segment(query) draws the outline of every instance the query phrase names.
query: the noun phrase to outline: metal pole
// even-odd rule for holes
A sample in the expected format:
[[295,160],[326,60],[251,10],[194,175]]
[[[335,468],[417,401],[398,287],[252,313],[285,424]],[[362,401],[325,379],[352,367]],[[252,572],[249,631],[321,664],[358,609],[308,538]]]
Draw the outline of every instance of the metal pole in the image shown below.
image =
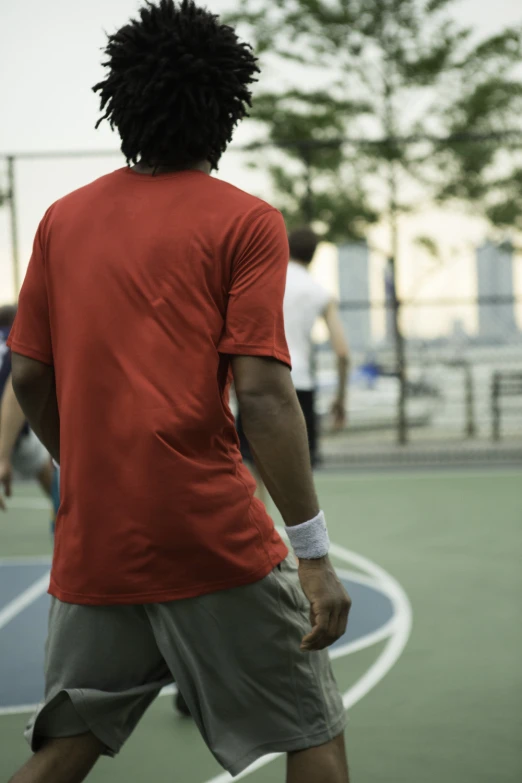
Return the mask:
[[465,433],[466,437],[471,438],[475,437],[477,433],[475,418],[475,401],[473,377],[471,366],[468,360],[463,360],[463,365],[465,377],[465,388],[466,410],[466,424]]
[[15,157],[11,155],[7,157],[7,166],[8,186],[7,199],[9,204],[12,257],[13,282],[14,288],[14,298],[17,300],[20,288],[20,270],[19,253],[18,230],[16,192],[15,177]]
[[[396,294],[393,295],[391,306],[392,306],[395,349],[395,358],[396,370],[399,382],[399,392],[397,414],[397,439],[399,444],[404,445],[408,443],[408,431],[406,411],[406,369],[404,339],[400,324],[401,303]],[[394,287],[395,292],[396,268],[395,258],[391,257],[391,265]]]
[[500,404],[500,387],[501,379],[500,374],[497,370],[493,375],[491,391],[492,428],[492,438],[495,442],[500,440],[500,419],[501,415]]
[[402,333],[400,320],[401,308],[401,302],[397,294],[397,268],[398,244],[398,218],[396,173],[393,161],[389,165],[390,226],[392,254],[390,260],[392,296],[392,306],[395,349],[395,356],[396,370],[399,381],[399,394],[397,412],[397,440],[400,445],[405,445],[408,441],[408,430],[406,410],[406,364],[404,338]]

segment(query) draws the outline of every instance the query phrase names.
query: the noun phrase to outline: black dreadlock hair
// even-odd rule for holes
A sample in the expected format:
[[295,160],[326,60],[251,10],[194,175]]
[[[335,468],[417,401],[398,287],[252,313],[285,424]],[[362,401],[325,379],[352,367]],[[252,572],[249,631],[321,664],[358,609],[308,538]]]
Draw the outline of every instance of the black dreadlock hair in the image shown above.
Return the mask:
[[235,126],[246,114],[251,102],[251,92],[247,86],[256,81],[257,61],[249,45],[240,41],[231,27],[220,23],[217,16],[195,5],[194,0],[160,0],[158,4],[147,2],[139,11],[139,17],[109,36],[105,52],[109,59],[102,64],[110,70],[106,78],[92,88],[100,94],[102,115],[96,127],[105,119],[118,129],[122,142],[121,149],[129,164],[140,160],[148,165],[182,167],[207,159],[215,169],[232,136]]

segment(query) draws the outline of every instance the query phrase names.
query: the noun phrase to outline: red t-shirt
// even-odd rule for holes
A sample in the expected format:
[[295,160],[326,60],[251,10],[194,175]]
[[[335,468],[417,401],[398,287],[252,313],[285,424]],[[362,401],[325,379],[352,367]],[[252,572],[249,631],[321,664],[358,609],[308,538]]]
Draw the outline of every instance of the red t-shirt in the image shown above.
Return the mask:
[[61,199],[49,209],[39,227],[10,339],[11,350],[55,367],[61,427],[61,503],[57,521],[50,593],[65,602],[84,604],[147,603],[184,598],[258,581],[286,557],[287,551],[263,505],[254,498],[254,482],[241,461],[233,418],[228,403],[230,354],[265,356],[290,364],[284,331],[282,307],[289,250],[282,215],[264,202],[202,172],[188,171],[154,176],[140,175],[125,167]]

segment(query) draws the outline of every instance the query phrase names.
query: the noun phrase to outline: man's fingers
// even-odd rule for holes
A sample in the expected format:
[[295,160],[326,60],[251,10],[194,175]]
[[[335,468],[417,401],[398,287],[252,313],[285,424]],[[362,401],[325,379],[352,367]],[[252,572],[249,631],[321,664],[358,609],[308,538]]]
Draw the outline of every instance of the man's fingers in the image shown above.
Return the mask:
[[330,620],[328,630],[328,645],[332,644],[338,639],[341,634],[338,632],[339,626],[339,609],[331,613]]
[[301,650],[310,651],[321,650],[331,645],[336,641],[343,636],[346,631],[349,611],[351,605],[349,601],[345,601],[341,606],[315,615],[312,609],[310,614],[312,627],[311,633],[304,637],[301,643]]
[[311,650],[320,650],[327,646],[329,619],[329,614],[324,613],[313,616],[311,612],[312,631],[304,637],[301,643],[301,649],[310,651]]
[[338,617],[337,638],[341,638],[345,633],[347,628],[349,611],[351,606],[349,605],[341,611]]
[[11,477],[9,476],[4,479],[4,486],[5,494],[7,497],[11,497],[12,492],[11,487]]

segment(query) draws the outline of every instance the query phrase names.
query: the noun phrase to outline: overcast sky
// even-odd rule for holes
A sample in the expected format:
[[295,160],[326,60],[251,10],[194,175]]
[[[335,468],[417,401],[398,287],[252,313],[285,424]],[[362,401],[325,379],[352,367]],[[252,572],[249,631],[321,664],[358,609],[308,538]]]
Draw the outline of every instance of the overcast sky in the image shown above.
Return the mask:
[[[105,124],[96,132],[94,126],[98,113],[98,99],[89,89],[102,75],[100,63],[105,30],[110,32],[125,22],[140,4],[137,0],[0,0],[0,154],[43,150],[118,149],[118,140]],[[22,266],[26,264],[31,242],[37,223],[47,206],[60,196],[119,164],[118,157],[107,160],[61,162],[56,164],[20,163],[18,181]],[[459,21],[474,28],[478,35],[490,34],[503,27],[522,21],[521,0],[461,0],[454,11]],[[5,210],[0,210],[0,302],[12,297],[9,247]],[[244,188],[258,191],[264,180],[255,177],[240,164],[240,156],[231,153],[223,164],[221,176]],[[233,6],[233,0],[212,0],[206,5],[218,13]],[[6,183],[0,159],[0,188]]]
[[[126,21],[140,4],[134,0],[23,0],[19,2],[0,0],[0,104],[2,120],[0,126],[0,152],[48,149],[69,149],[111,147],[117,143],[107,128],[96,132],[93,127],[97,112],[97,98],[88,89],[101,77],[100,50],[104,43],[104,30],[110,32]],[[522,6],[519,0],[463,0],[455,6],[460,21],[483,34],[489,34],[503,26],[522,21]],[[213,11],[220,12],[233,6],[233,0],[213,0],[207,4]]]

